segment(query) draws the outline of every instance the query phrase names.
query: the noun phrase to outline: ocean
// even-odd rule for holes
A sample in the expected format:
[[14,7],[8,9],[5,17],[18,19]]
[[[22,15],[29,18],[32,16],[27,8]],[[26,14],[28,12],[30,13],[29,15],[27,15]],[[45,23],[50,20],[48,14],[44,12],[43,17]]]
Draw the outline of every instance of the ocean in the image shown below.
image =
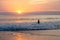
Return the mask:
[[[4,15],[0,15],[0,40],[60,40],[60,15],[38,15],[24,16],[12,16]],[[37,23],[37,22],[39,18],[40,24]]]
[[[60,29],[60,15],[37,15],[25,16],[8,16],[6,15],[2,16],[1,14],[0,19],[0,30],[4,30],[17,29],[25,29],[23,30],[28,29]],[[37,21],[38,21],[39,18],[40,23],[39,25]],[[58,26],[58,27],[57,28],[57,26]]]
[[31,31],[0,31],[0,40],[60,40],[60,30],[33,30]]

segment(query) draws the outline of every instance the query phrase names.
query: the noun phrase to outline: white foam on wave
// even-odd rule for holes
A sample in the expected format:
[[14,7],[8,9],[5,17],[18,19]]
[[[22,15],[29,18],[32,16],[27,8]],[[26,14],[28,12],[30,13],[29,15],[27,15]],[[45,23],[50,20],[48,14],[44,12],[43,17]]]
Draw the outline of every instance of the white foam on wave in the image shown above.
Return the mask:
[[36,23],[36,22],[33,22],[29,23],[14,23],[4,24],[0,24],[0,30],[9,29],[10,30],[11,29],[15,30],[16,29],[25,29],[23,30],[28,29],[43,29],[41,30],[48,29],[60,29],[60,22],[42,22],[39,24]]

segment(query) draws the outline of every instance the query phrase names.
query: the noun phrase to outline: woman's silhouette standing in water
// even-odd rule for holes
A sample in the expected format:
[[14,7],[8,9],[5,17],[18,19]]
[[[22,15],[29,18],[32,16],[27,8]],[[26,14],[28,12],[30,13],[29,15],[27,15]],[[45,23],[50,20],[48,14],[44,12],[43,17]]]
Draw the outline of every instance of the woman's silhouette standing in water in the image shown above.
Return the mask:
[[38,20],[38,24],[40,24],[39,18]]

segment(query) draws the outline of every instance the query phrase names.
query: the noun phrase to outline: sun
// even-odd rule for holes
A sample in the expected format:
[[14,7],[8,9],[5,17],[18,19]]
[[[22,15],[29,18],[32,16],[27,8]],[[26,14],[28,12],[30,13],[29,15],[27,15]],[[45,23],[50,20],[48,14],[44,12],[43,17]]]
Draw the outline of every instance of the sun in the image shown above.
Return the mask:
[[15,11],[19,14],[22,14],[22,11],[20,10]]

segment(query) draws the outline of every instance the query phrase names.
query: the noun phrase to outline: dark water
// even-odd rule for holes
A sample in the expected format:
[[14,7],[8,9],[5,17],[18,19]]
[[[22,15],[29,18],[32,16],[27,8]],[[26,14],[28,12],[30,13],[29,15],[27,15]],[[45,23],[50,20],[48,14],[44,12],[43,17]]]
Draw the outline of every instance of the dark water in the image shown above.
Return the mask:
[[13,32],[9,31],[0,31],[0,40],[60,40],[60,30],[37,30],[33,31],[17,31]]

